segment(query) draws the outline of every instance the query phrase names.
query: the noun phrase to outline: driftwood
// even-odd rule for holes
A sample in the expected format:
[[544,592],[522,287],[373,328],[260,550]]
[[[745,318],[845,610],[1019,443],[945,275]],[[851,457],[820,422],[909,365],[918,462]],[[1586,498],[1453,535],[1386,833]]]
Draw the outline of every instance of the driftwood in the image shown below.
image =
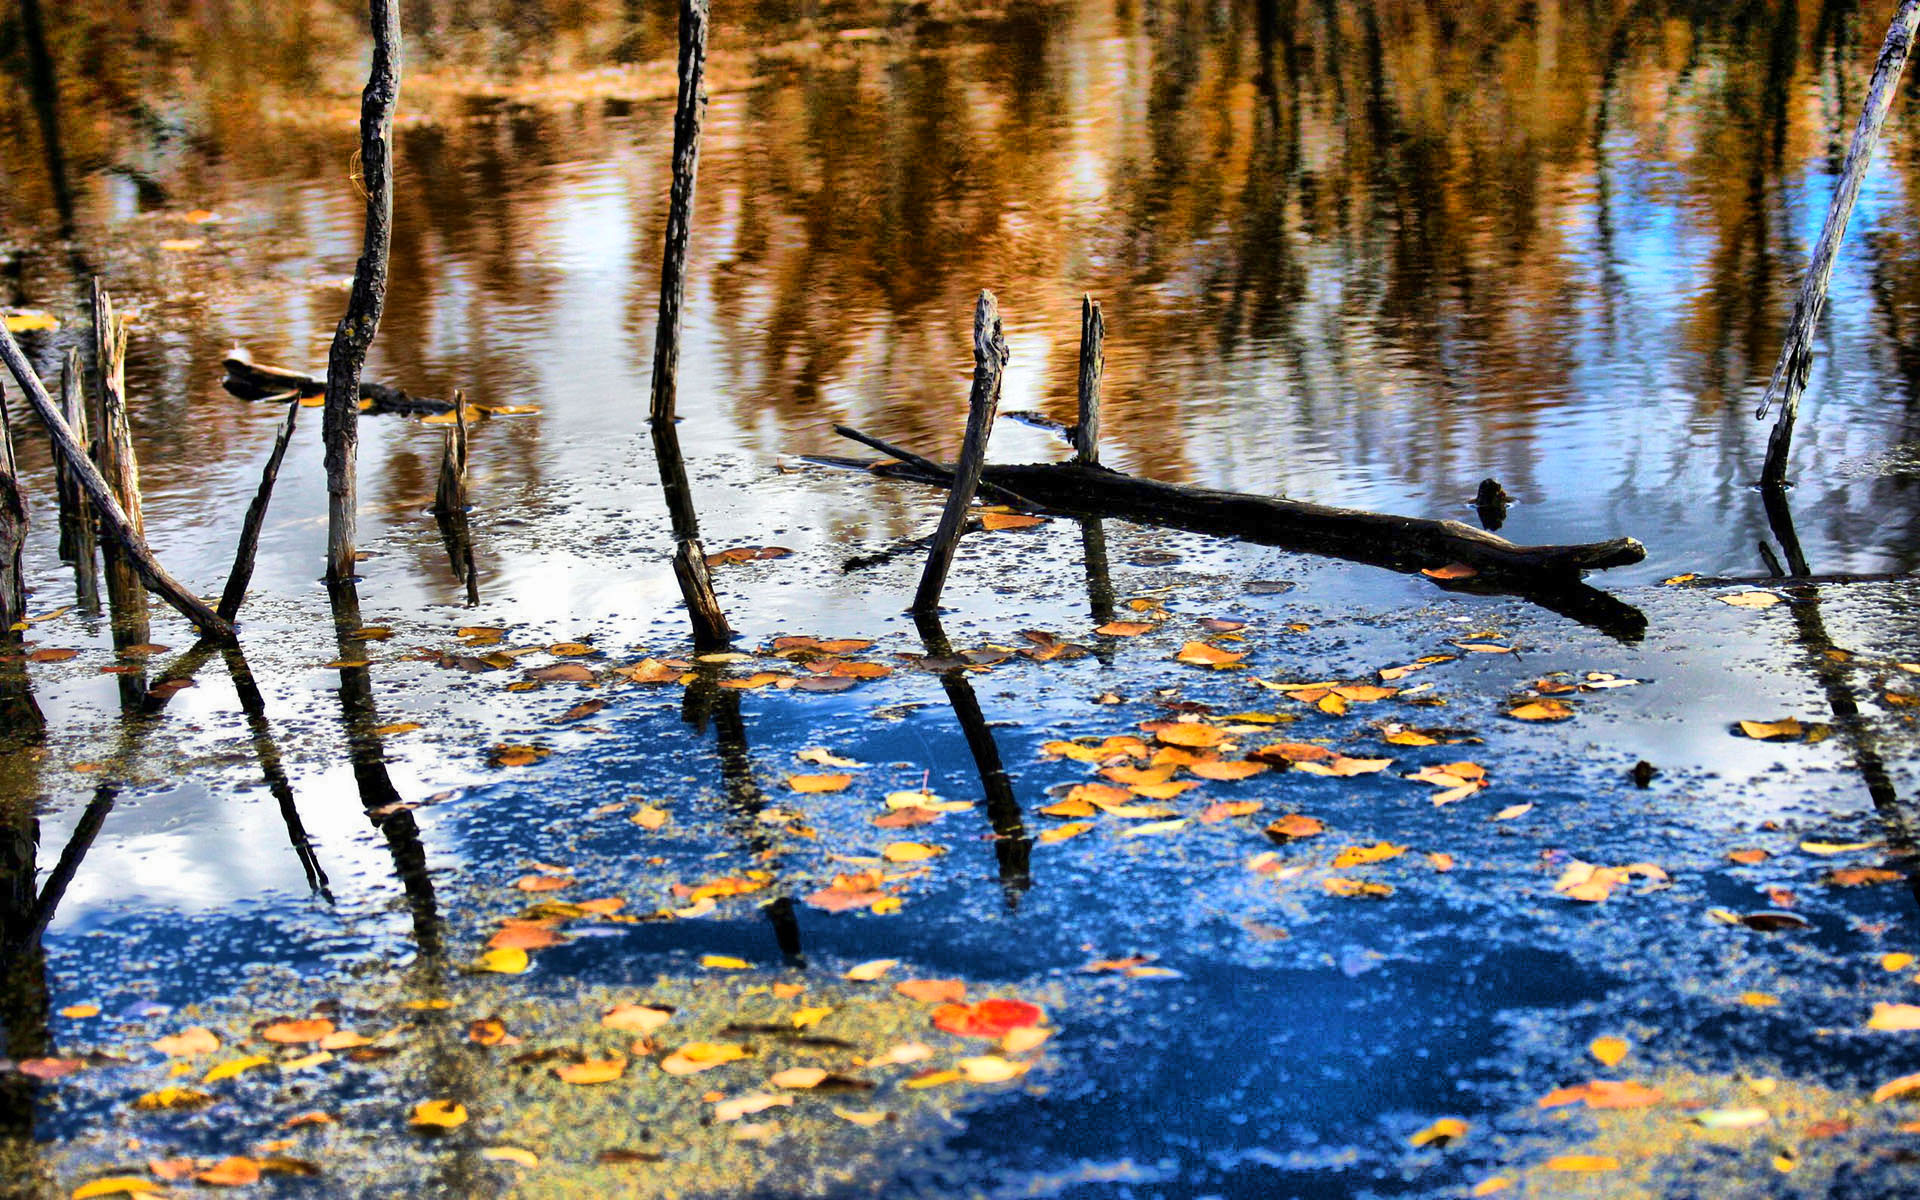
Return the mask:
[[[949,473],[937,464],[905,448],[846,426],[836,424],[833,428],[835,433],[876,450],[930,475],[944,476]],[[1036,507],[1031,500],[989,482],[982,481],[978,489],[981,494],[1004,504],[1025,508]],[[934,544],[935,539],[931,534],[928,538],[916,540],[915,544],[926,546]]]
[[973,327],[975,367],[969,399],[969,413],[959,461],[948,481],[951,491],[911,607],[916,614],[929,614],[935,611],[967,520],[967,513],[983,475],[987,446],[1000,400],[1004,368],[1009,357],[996,298],[991,291],[982,290],[977,301]]
[[16,477],[10,425],[4,404],[0,402],[0,646],[14,640],[14,626],[24,620],[26,608],[23,565],[23,549],[28,530],[28,514],[23,493]]
[[360,126],[361,173],[366,197],[362,254],[357,263],[348,307],[335,332],[330,351],[323,414],[323,436],[329,507],[328,578],[345,581],[353,576],[356,559],[357,482],[356,469],[361,371],[384,310],[391,240],[393,201],[392,125],[400,85],[401,33],[394,0],[369,0],[373,52],[368,83],[363,93]]
[[1768,489],[1786,486],[1786,467],[1801,394],[1810,373],[1813,337],[1826,297],[1837,252],[1868,169],[1879,134],[1893,100],[1920,21],[1920,0],[1903,0],[1889,26],[1843,168],[1790,319],[1778,362],[1756,413],[1756,419],[1764,419],[1777,395],[1783,407],[1771,434],[1761,482]]
[[6,365],[52,437],[58,455],[65,459],[96,509],[103,531],[125,549],[146,585],[199,627],[202,636],[223,642],[234,640],[233,626],[169,575],[153,556],[141,535],[134,530],[103,476],[80,445],[10,332],[0,328],[0,359]]
[[296,423],[300,406],[297,401],[289,402],[287,411],[263,471],[260,486],[245,516],[234,562],[218,608],[219,615],[229,621],[234,621],[245,598],[255,564],[260,530],[270,503],[277,476]]
[[[987,466],[983,478],[1030,497],[1041,510],[1069,516],[1110,517],[1333,556],[1403,571],[1435,570],[1458,562],[1494,579],[1546,582],[1576,580],[1581,572],[1628,565],[1645,559],[1645,547],[1632,537],[1578,545],[1522,546],[1456,521],[1401,517],[1285,499],[1177,485],[1122,474],[1102,467],[1063,463]],[[843,461],[836,465],[862,466],[877,474],[950,487],[950,467],[935,476],[901,462],[871,464]]]
[[[53,455],[61,532],[59,551],[62,561],[74,564],[83,594],[96,589],[87,585],[94,572],[95,539],[93,531],[94,517],[84,492],[63,458]],[[81,445],[91,445],[90,421],[83,395],[83,372],[77,348],[69,347],[62,361],[60,407]]]
[[[124,322],[116,312],[109,294],[97,277],[92,282],[92,310],[95,351],[94,387],[89,391],[92,456],[137,535],[144,537],[143,499],[124,386],[127,333]],[[114,644],[119,648],[152,641],[150,604],[137,568],[121,545],[109,538],[102,553]],[[116,676],[124,711],[139,706],[145,699],[144,671]]]
[[[305,399],[324,396],[326,389],[325,379],[297,370],[255,362],[244,349],[234,349],[222,361],[227,374],[223,384],[229,392],[244,399],[277,401],[295,398]],[[446,400],[415,396],[400,388],[362,379],[359,384],[362,411],[371,415],[433,415],[452,412],[455,404]]]
[[710,1],[681,0],[679,7],[678,89],[674,123],[672,174],[652,370],[649,423],[675,539],[673,568],[690,616],[695,647],[714,651],[729,645],[732,633],[715,594],[699,537],[697,514],[675,427],[680,328],[685,289],[685,268],[706,98],[704,84]]
[[1104,321],[1100,304],[1088,296],[1083,296],[1082,313],[1082,335],[1080,349],[1077,394],[1079,419],[1071,434],[1075,450],[1074,462],[1087,465],[1099,464],[1099,450],[1101,387],[1104,369]]

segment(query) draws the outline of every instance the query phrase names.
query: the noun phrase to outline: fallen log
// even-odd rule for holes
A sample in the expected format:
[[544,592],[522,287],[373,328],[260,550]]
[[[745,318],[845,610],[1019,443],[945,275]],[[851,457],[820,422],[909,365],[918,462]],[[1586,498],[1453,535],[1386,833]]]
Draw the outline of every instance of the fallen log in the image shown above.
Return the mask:
[[[1645,547],[1630,536],[1588,544],[1523,546],[1457,521],[1394,516],[1301,501],[1178,485],[1126,475],[1100,466],[1068,462],[1055,464],[988,465],[982,478],[1025,497],[1042,510],[1075,517],[1109,517],[1338,557],[1407,572],[1441,569],[1459,563],[1492,580],[1542,582],[1575,582],[1582,572],[1628,565],[1645,559]],[[844,460],[837,465],[862,466],[876,474],[945,486],[951,477],[943,465],[938,475],[902,462],[863,463]]]
[[[222,360],[227,373],[223,384],[230,393],[247,400],[276,400],[322,397],[325,393],[325,380],[296,370],[254,362],[244,349],[234,349]],[[454,408],[452,401],[412,396],[404,390],[377,382],[363,380],[358,384],[363,411],[370,414],[431,415],[452,412]]]

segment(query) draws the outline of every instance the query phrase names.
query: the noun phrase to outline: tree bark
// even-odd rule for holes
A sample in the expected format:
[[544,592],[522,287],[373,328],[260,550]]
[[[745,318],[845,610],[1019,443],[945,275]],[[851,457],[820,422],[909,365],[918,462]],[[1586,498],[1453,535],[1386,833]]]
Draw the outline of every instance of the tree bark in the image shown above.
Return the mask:
[[1786,469],[1800,397],[1810,374],[1813,336],[1824,305],[1837,253],[1872,158],[1874,147],[1896,93],[1920,20],[1920,0],[1903,0],[1890,24],[1843,168],[1789,322],[1778,362],[1756,413],[1756,419],[1764,419],[1777,395],[1783,406],[1770,437],[1761,482],[1768,489],[1786,486]]
[[328,578],[342,580],[353,577],[356,554],[357,481],[356,468],[361,370],[383,313],[387,286],[392,222],[392,123],[399,92],[401,68],[401,32],[392,0],[368,0],[374,51],[361,111],[361,170],[366,198],[363,249],[357,264],[347,311],[338,326],[330,349],[323,426],[329,507]]
[[1104,368],[1104,321],[1100,305],[1089,296],[1083,296],[1082,325],[1078,380],[1078,421],[1073,431],[1074,461],[1086,465],[1099,464],[1101,390]]
[[28,514],[23,493],[16,477],[10,425],[3,402],[0,402],[0,647],[18,639],[15,626],[24,620],[26,607],[23,562],[23,550],[28,530]]
[[917,614],[936,611],[976,489],[982,480],[986,452],[1001,393],[1003,371],[1009,356],[994,293],[983,290],[977,302],[974,323],[975,370],[970,394],[968,423],[948,499],[911,610]]

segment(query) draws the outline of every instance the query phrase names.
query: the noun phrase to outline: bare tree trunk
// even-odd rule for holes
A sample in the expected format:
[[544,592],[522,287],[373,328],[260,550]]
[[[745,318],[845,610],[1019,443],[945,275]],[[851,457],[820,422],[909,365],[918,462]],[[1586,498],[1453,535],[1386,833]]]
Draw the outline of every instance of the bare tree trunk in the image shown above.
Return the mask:
[[1088,465],[1099,464],[1099,450],[1101,390],[1104,367],[1104,321],[1100,305],[1089,296],[1083,296],[1082,329],[1078,381],[1078,420],[1074,430],[1075,462]]
[[374,53],[368,82],[363,94],[360,157],[366,200],[363,251],[356,267],[348,308],[337,328],[330,351],[322,425],[329,504],[328,578],[343,580],[353,577],[356,558],[357,426],[361,371],[384,310],[392,228],[392,123],[399,92],[401,68],[401,35],[393,0],[369,0]]
[[971,389],[967,427],[950,494],[911,608],[916,614],[936,611],[984,466],[987,446],[999,404],[1003,371],[1009,355],[1003,335],[996,297],[983,289],[977,302],[974,323],[975,370]]
[[23,549],[28,530],[28,514],[24,498],[16,477],[10,426],[4,404],[0,401],[0,648],[17,639],[14,626],[24,620],[26,607],[23,565]]
[[1891,22],[1843,168],[1790,320],[1778,362],[1755,416],[1764,420],[1776,396],[1782,398],[1782,409],[1771,434],[1761,482],[1767,489],[1786,486],[1786,468],[1800,397],[1810,373],[1813,335],[1823,308],[1837,252],[1872,158],[1874,147],[1893,100],[1920,21],[1920,0],[1903,0]]
[[697,515],[674,425],[676,418],[679,339],[685,288],[685,267],[705,105],[704,78],[710,0],[681,0],[679,11],[679,85],[675,116],[671,189],[654,352],[649,421],[675,537],[674,571],[689,612],[696,647],[715,650],[728,644],[732,633],[714,592],[699,537]]

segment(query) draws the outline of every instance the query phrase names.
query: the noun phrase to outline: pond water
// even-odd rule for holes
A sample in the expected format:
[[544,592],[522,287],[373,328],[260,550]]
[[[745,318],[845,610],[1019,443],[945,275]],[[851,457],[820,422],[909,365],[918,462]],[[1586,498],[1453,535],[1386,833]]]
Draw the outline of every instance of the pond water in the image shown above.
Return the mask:
[[[689,683],[630,684],[612,668],[690,654],[645,421],[671,138],[672,5],[407,3],[392,289],[366,376],[420,394],[536,408],[473,431],[475,602],[452,571],[429,509],[445,428],[391,415],[361,420],[362,581],[339,638],[320,575],[326,529],[317,412],[304,413],[272,504],[237,657],[174,666],[191,634],[156,605],[146,653],[125,652],[59,561],[47,448],[9,381],[5,395],[34,516],[25,679],[49,729],[0,759],[7,853],[0,1167],[16,1192],[49,1195],[174,1158],[294,1157],[321,1173],[268,1172],[273,1193],[1160,1196],[1567,1194],[1886,1195],[1920,1150],[1912,1109],[1867,1094],[1920,1066],[1915,1033],[1867,1029],[1873,1004],[1920,1004],[1912,906],[1914,588],[1905,580],[1775,588],[1767,608],[1720,603],[1755,588],[1663,586],[1673,576],[1765,578],[1770,557],[1824,574],[1914,570],[1920,138],[1898,106],[1838,264],[1795,451],[1790,513],[1769,515],[1754,489],[1768,428],[1752,418],[1852,128],[1884,14],[1852,5],[1155,3],[766,5],[717,13],[681,361],[681,432],[708,548],[778,545],[792,554],[714,570],[746,662],[698,664]],[[45,375],[88,339],[83,294],[97,272],[133,317],[128,383],[153,549],[190,587],[216,592],[283,410],[222,388],[227,353],[309,370],[323,364],[360,243],[353,128],[366,51],[352,4],[116,6],[45,6],[45,84],[20,13],[0,25],[10,103],[0,110],[0,304],[60,323],[20,338]],[[1110,587],[1144,636],[1099,634],[1076,522],[970,537],[948,590],[945,634],[979,659],[965,675],[914,669],[932,647],[903,615],[919,555],[842,569],[929,530],[944,494],[807,461],[855,451],[835,422],[943,456],[963,429],[974,296],[997,293],[1012,354],[1002,407],[1072,420],[1082,294],[1101,300],[1108,324],[1103,461],[1171,481],[1471,522],[1478,482],[1496,477],[1515,500],[1500,533],[1524,544],[1639,537],[1647,560],[1591,579],[1619,602],[1603,622],[1338,561],[1107,521]],[[1051,808],[1096,768],[1044,747],[1186,715],[1246,751],[1278,740],[1397,760],[1377,774],[1266,769],[1064,837]],[[912,1078],[989,1045],[939,1033],[890,983],[911,977],[1042,1003],[1053,1035],[1004,1082]],[[660,1040],[758,1041],[755,1058],[680,1080],[639,1053],[618,1083],[576,1089],[539,1052],[613,1053],[602,1010],[648,998],[679,1010]],[[701,907],[684,886],[734,879],[711,912],[627,923],[574,913],[524,974],[468,970],[536,877],[577,880],[560,897],[622,897],[625,916]],[[151,1040],[193,1024],[284,1062],[206,1084],[209,1108],[138,1110],[172,1076]],[[786,635],[859,638],[891,673],[838,693],[718,685],[805,669],[764,653]],[[258,1023],[315,1011],[395,1052],[288,1067]],[[802,1060],[880,1084],[716,1122],[706,1092],[738,1099]],[[977,807],[901,833],[872,826],[888,794],[921,788]],[[1595,1077],[1659,1087],[1659,1104],[1539,1108],[1541,1096]],[[810,898],[867,869],[888,871],[899,911],[830,911]],[[1554,889],[1576,863],[1657,865],[1590,905]],[[1445,806],[1403,775],[1471,758],[1492,784]],[[1394,685],[1342,715],[1259,682]],[[844,792],[796,792],[809,746],[864,764]],[[407,1110],[431,1096],[459,1099],[472,1120],[436,1140],[406,1131]],[[1000,421],[996,460],[1064,458],[1046,430]],[[1503,714],[1536,692],[1571,696],[1573,719],[1535,725]],[[800,1005],[838,1049],[727,1023],[786,1023]],[[1213,638],[1245,671],[1176,663],[1182,643]],[[940,847],[922,875],[876,856],[902,838]],[[527,1050],[471,1042],[468,1022],[498,1014]],[[1802,721],[1789,742],[1735,736],[1736,721]],[[1261,829],[1291,812],[1326,830],[1282,845]],[[927,1063],[870,1066],[885,1048],[925,1040]],[[1449,1146],[1409,1144],[1441,1117],[1469,1122]],[[51,1081],[16,1065],[112,1055]],[[1593,1060],[1595,1037],[1632,1043],[1618,1070]],[[1737,922],[1763,909],[1803,922],[1769,933]],[[902,965],[864,985],[842,973],[882,957]],[[1392,856],[1350,868],[1340,851],[1385,843]]]

